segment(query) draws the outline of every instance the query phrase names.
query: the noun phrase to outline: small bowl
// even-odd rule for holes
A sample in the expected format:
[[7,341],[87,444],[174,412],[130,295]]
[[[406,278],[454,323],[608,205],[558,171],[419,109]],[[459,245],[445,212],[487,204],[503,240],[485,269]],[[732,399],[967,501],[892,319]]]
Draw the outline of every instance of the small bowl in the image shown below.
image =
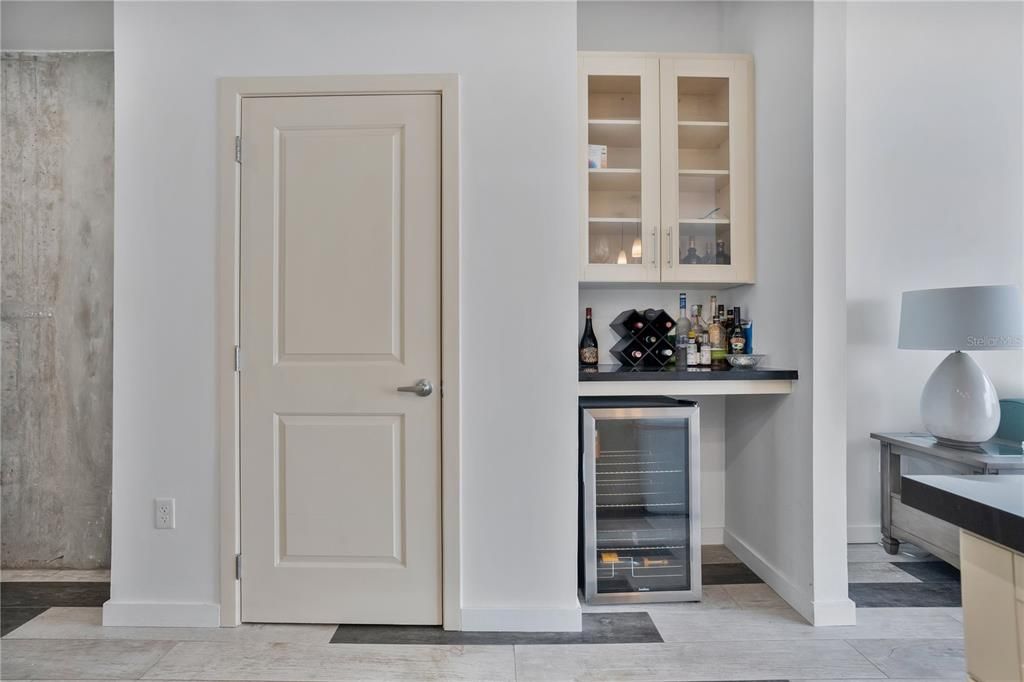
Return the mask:
[[728,354],[727,359],[731,367],[742,369],[754,369],[766,355],[752,354]]

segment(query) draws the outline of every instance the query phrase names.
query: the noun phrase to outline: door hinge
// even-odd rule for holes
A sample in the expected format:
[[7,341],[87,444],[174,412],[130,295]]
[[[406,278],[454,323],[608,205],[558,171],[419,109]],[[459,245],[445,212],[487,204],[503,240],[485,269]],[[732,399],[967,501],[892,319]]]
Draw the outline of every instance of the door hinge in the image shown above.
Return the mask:
[[241,368],[241,359],[240,346],[236,345],[234,348],[234,371],[239,372]]
[[241,163],[241,140],[240,136],[235,136],[235,159],[236,163]]
[[241,574],[241,555],[236,553],[235,560],[235,576],[236,580],[240,580]]

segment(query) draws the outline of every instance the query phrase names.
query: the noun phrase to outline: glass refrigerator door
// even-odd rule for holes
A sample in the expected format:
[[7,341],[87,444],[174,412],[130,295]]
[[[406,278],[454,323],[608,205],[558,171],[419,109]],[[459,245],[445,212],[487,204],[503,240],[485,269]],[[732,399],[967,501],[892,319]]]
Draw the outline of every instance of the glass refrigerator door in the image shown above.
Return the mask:
[[586,596],[589,603],[689,600],[700,599],[699,474],[697,407],[672,408],[588,409],[585,420],[586,442],[587,561]]

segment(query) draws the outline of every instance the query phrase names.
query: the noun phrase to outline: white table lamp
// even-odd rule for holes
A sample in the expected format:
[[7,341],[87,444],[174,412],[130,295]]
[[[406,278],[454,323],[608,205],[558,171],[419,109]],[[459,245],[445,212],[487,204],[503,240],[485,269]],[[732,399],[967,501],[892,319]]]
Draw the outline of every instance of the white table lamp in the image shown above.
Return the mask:
[[993,436],[999,427],[1000,409],[995,387],[980,366],[963,351],[1021,349],[1024,345],[1024,334],[1021,296],[1018,287],[999,285],[918,290],[903,292],[898,347],[902,349],[937,350],[953,350],[936,368],[926,383],[921,398],[920,409],[925,428],[941,443],[956,447],[976,447]]

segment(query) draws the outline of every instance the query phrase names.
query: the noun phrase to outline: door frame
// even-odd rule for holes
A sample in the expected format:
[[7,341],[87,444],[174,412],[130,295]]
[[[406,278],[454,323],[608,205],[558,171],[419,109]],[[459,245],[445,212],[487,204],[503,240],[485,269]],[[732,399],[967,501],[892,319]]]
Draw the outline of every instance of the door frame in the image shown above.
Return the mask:
[[220,534],[219,575],[221,627],[241,624],[240,581],[236,579],[236,556],[240,550],[240,405],[239,376],[235,366],[235,349],[240,339],[240,197],[241,167],[235,160],[235,139],[241,132],[241,102],[248,97],[396,94],[439,94],[441,98],[441,396],[442,623],[445,630],[461,630],[461,466],[460,287],[461,219],[460,215],[459,82],[458,74],[420,74],[282,77],[231,77],[218,79],[217,181],[218,185],[216,365],[217,379],[217,423],[220,479]]

